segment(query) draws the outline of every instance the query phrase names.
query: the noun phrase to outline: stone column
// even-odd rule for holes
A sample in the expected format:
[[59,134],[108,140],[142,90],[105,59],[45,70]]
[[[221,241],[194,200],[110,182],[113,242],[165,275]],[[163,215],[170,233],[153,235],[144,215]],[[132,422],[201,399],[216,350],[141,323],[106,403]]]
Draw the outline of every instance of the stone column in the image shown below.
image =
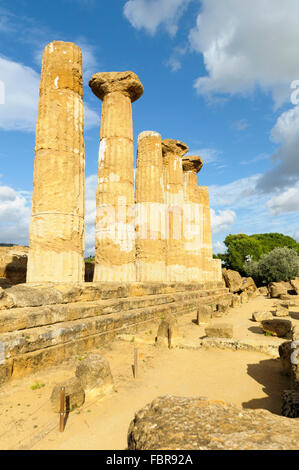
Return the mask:
[[183,157],[184,187],[184,198],[185,202],[184,211],[184,219],[185,223],[184,228],[184,246],[185,254],[186,276],[188,281],[193,282],[203,282],[202,267],[203,243],[203,208],[202,203],[198,189],[197,180],[197,174],[201,169],[203,165],[202,159],[198,156]]
[[94,281],[107,281],[132,282],[136,281],[135,250],[134,195],[134,160],[133,137],[132,108],[131,103],[137,100],[143,93],[143,87],[137,75],[132,72],[109,72],[94,74],[89,83],[94,94],[103,101],[102,108],[97,196],[95,266]]
[[203,234],[202,257],[202,261],[203,281],[213,281],[213,267],[214,265],[212,255],[212,245],[211,222],[210,214],[209,197],[209,191],[208,187],[204,186],[199,186],[198,189],[199,193],[199,197],[201,201],[203,209],[203,218],[202,222]]
[[160,134],[151,131],[141,132],[138,138],[137,163],[136,176],[135,181],[136,223],[136,280],[139,282],[155,281],[166,282],[165,235],[165,222],[164,199],[162,147]]
[[184,252],[183,219],[184,193],[184,186],[182,162],[182,158],[189,150],[186,144],[177,140],[165,139],[162,143],[163,165],[164,193],[166,209],[166,273],[168,282],[175,281],[185,282],[186,278]]
[[43,56],[40,89],[40,95],[36,133],[36,139],[33,186],[32,210],[30,228],[30,247],[28,259],[27,282],[75,282],[84,281],[84,177],[85,161],[83,132],[84,122],[82,71],[82,56],[80,48],[72,43],[54,41],[46,47]]

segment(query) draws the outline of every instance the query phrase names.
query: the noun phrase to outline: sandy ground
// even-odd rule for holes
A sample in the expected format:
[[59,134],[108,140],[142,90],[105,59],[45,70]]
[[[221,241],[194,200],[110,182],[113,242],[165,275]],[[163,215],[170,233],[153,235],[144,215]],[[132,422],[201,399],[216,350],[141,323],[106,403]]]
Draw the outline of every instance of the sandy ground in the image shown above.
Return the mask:
[[[156,331],[150,330],[135,338],[135,342],[116,340],[104,349],[96,350],[109,360],[116,389],[104,398],[85,403],[82,408],[76,410],[69,414],[64,433],[59,433],[59,417],[51,409],[49,400],[54,384],[74,375],[74,371],[80,358],[75,357],[63,365],[37,373],[33,376],[13,381],[0,389],[0,449],[125,449],[129,424],[135,412],[158,396],[168,394],[187,396],[204,396],[229,402],[251,409],[266,409],[273,413],[279,414],[281,405],[280,396],[282,390],[289,387],[289,379],[282,374],[279,360],[260,353],[242,351],[191,349],[159,349],[153,345]],[[258,341],[277,342],[277,346],[283,340],[264,336],[259,330],[258,325],[250,320],[252,313],[259,310],[271,310],[275,302],[264,297],[259,297],[246,304],[231,310],[227,316],[216,320],[220,322],[233,322],[235,329],[235,337],[240,339],[253,338]],[[186,342],[197,342],[204,334],[204,326],[195,325],[193,316],[187,315],[179,319],[180,333]],[[137,379],[133,379],[132,366],[135,346],[138,338],[148,343],[138,343],[139,361],[139,374]],[[292,322],[299,322],[299,307],[290,308]],[[39,384],[40,388],[30,389],[33,384]]]

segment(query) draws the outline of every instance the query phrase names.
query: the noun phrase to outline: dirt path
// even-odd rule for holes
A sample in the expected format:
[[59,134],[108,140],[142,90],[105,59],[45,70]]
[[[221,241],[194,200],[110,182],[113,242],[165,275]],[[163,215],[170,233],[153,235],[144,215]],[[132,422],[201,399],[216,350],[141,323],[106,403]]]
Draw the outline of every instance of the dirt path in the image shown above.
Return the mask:
[[[58,416],[51,411],[49,399],[54,384],[73,375],[78,359],[74,358],[66,364],[8,384],[0,390],[0,449],[124,449],[126,445],[127,430],[135,411],[139,409],[159,395],[170,394],[185,396],[204,396],[229,402],[248,408],[262,408],[274,413],[280,414],[280,394],[282,390],[289,387],[289,380],[281,374],[280,361],[260,353],[241,351],[237,352],[226,350],[157,349],[153,344],[138,344],[140,363],[139,377],[136,381],[132,375],[133,353],[135,342],[114,341],[108,348],[96,351],[102,354],[109,360],[115,384],[115,391],[102,399],[91,402],[86,402],[82,408],[70,413],[64,434],[58,432]],[[237,336],[243,337],[249,334],[267,341],[272,339],[248,330],[252,325],[249,319],[253,311],[262,307],[271,305],[269,299],[260,298],[231,311],[224,321],[235,321]],[[180,328],[185,338],[195,340],[202,335],[202,328],[194,324],[190,316],[185,316],[180,318]],[[142,335],[152,343],[156,332],[149,330]],[[37,382],[41,387],[33,390],[29,387]]]

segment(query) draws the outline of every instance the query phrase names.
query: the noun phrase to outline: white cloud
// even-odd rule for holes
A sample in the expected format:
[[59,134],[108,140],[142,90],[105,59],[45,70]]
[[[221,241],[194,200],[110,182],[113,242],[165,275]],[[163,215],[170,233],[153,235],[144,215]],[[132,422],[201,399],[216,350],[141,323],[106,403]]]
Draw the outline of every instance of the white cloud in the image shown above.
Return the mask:
[[170,36],[174,36],[177,32],[179,20],[191,0],[128,0],[124,6],[124,14],[135,29],[140,29],[144,28],[149,34],[154,35],[160,26],[164,26]]
[[271,170],[267,171],[259,183],[258,188],[264,191],[269,192],[276,188],[283,188],[293,186],[299,180],[299,156],[298,152],[299,146],[299,105],[285,112],[280,116],[271,132],[271,137],[274,142],[281,144],[275,152],[272,158],[274,163],[280,162],[275,166]]
[[293,187],[295,188],[290,188],[284,192],[278,195],[271,198],[267,203],[267,207],[272,215],[277,215],[282,213],[286,213],[299,211],[299,187]]
[[[37,116],[39,94],[40,76],[35,70],[21,63],[16,62],[4,57],[0,57],[0,80],[4,83],[5,89],[5,104],[0,105],[0,128],[5,130],[24,131],[34,132],[36,124]],[[99,125],[99,118],[98,114],[85,104],[85,128],[87,129]]]
[[236,130],[239,131],[243,131],[249,127],[249,124],[247,120],[245,119],[241,119],[239,120],[234,122],[231,127]]
[[293,237],[299,244],[299,230],[298,230],[294,233]]
[[30,215],[30,202],[25,196],[29,193],[22,193],[21,191],[17,191],[10,187],[0,185],[0,242],[3,243],[11,243],[28,245],[28,239]]
[[215,254],[222,253],[226,252],[227,248],[223,242],[219,241],[218,241],[214,243],[213,244],[213,253]]
[[196,26],[191,30],[189,38],[191,46],[194,50],[203,54],[204,62],[208,75],[197,79],[195,86],[199,94],[208,96],[220,94],[250,93],[257,85],[265,91],[271,92],[277,106],[281,105],[284,101],[290,97],[290,83],[299,77],[299,51],[297,46],[299,41],[299,30],[298,26],[299,4],[297,0],[252,0],[248,2],[237,0],[202,0],[202,9],[197,18]]
[[234,224],[236,218],[236,214],[234,211],[230,210],[219,210],[219,212],[217,215],[215,210],[211,208],[211,222],[212,232],[215,234],[223,231],[228,229],[230,226]]
[[204,164],[217,162],[221,152],[216,149],[210,148],[201,148],[197,149],[190,149],[187,155],[199,155],[202,159],[204,163]]

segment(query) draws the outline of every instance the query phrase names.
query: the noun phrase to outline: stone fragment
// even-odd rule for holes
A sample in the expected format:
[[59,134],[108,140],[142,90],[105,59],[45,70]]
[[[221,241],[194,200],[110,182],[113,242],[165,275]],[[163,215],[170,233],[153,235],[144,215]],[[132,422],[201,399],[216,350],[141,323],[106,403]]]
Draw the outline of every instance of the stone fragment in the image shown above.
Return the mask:
[[233,308],[239,307],[241,303],[240,296],[236,294],[232,296],[231,305],[232,309]]
[[280,319],[274,319],[270,320],[265,320],[261,322],[261,327],[263,331],[282,338],[287,337],[291,331],[292,327],[292,323],[290,320]]
[[257,322],[260,322],[265,320],[269,320],[273,319],[273,316],[271,312],[264,311],[260,311],[258,312],[254,312],[252,315],[252,319]]
[[136,278],[137,282],[151,282],[166,281],[166,243],[164,230],[165,226],[164,189],[163,176],[163,169],[161,135],[156,132],[150,131],[146,131],[141,133],[138,137],[137,161],[135,195],[136,207],[135,225],[136,241]]
[[271,282],[268,287],[271,299],[272,298],[282,298],[279,296],[284,295],[288,295],[288,291],[292,289],[292,287],[290,283],[288,282]]
[[240,291],[242,284],[242,278],[238,272],[237,271],[229,270],[223,270],[222,272],[227,287],[229,288],[230,292],[234,293]]
[[95,95],[103,101],[102,109],[97,192],[96,199],[96,236],[94,281],[108,281],[131,282],[136,281],[135,249],[134,166],[133,132],[132,111],[132,102],[136,101],[143,93],[143,87],[137,75],[129,71],[124,72],[110,72],[98,73],[92,76],[89,85]]
[[289,311],[288,307],[286,307],[282,305],[278,305],[274,314],[277,317],[285,317],[289,316]]
[[245,291],[240,294],[240,298],[241,304],[247,303],[249,299],[248,300],[248,295],[246,291]]
[[85,181],[84,119],[82,69],[82,58],[81,49],[73,43],[55,41],[46,46],[44,51],[41,77],[39,107],[36,131],[36,138],[30,235],[27,274],[27,283],[47,282],[84,282],[84,245]]
[[230,338],[233,338],[233,325],[228,323],[224,323],[220,324],[216,323],[218,324],[212,324],[205,328],[205,333],[207,337]]
[[247,290],[256,291],[257,289],[257,288],[254,281],[251,277],[242,277],[240,290],[242,291]]
[[51,401],[52,410],[55,412],[60,412],[60,397],[61,387],[65,387],[65,399],[66,397],[65,406],[65,411],[69,412],[73,410],[78,407],[82,406],[85,400],[85,395],[84,390],[81,384],[79,379],[75,377],[71,377],[73,378],[68,379],[54,386],[50,399]]
[[165,208],[166,242],[166,276],[167,282],[176,281],[186,282],[185,255],[183,226],[184,186],[183,171],[182,162],[182,158],[189,150],[187,145],[180,141],[171,139],[164,139],[162,143],[163,169],[164,196]]
[[197,322],[198,326],[200,323],[207,323],[211,320],[213,313],[213,308],[209,305],[200,304],[197,309]]
[[178,340],[178,326],[177,319],[172,314],[168,314],[162,320],[158,328],[156,340],[156,346],[163,346],[172,347],[176,345]]
[[218,400],[211,400],[201,397],[177,397],[168,395],[157,398],[137,412],[130,424],[128,431],[128,450],[159,450],[163,451],[194,450],[294,450],[298,450],[299,421],[295,420],[290,420],[264,410],[249,410]]
[[291,286],[292,286],[298,296],[299,294],[299,277],[295,278],[295,279],[290,281]]
[[282,416],[289,418],[299,418],[299,390],[284,390],[282,393]]
[[217,304],[217,312],[222,313],[220,314],[224,314],[228,312],[229,310],[229,302],[222,302]]
[[102,356],[98,354],[89,354],[87,358],[83,359],[78,365],[76,369],[75,375],[79,380],[85,392],[86,399],[92,399],[96,397],[101,396],[112,390],[113,386],[113,378],[111,372],[109,363],[107,359]]
[[268,288],[264,286],[265,287],[261,287],[258,289],[260,294],[263,295],[268,295]]
[[4,246],[5,247],[0,247],[0,278],[5,279],[13,285],[27,282],[26,281],[27,260],[29,248],[24,246],[12,246],[8,247]]

